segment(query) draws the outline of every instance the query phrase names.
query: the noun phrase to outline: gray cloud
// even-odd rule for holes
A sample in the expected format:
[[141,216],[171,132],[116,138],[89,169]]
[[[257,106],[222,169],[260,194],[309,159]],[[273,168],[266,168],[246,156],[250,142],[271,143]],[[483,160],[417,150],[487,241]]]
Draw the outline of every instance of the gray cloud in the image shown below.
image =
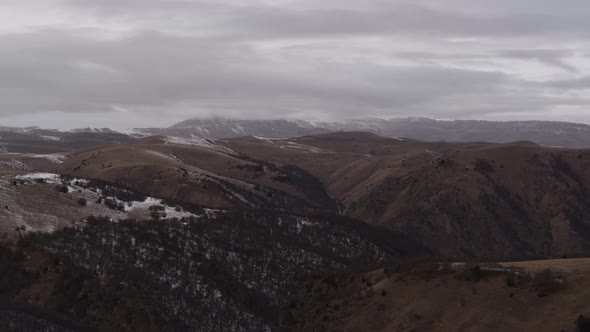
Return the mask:
[[557,80],[545,82],[542,84],[545,86],[561,89],[572,90],[581,90],[590,89],[590,75],[586,75],[588,76],[584,76],[577,78],[573,79]]
[[517,4],[504,0],[485,5],[478,1],[450,0],[443,3],[427,1],[321,1],[252,1],[247,3],[235,1],[115,0],[93,1],[86,0],[52,1],[50,6],[40,7],[36,1],[24,0],[22,5],[13,5],[4,12],[31,13],[0,27],[0,122],[12,125],[65,118],[72,122],[61,126],[141,126],[168,125],[184,117],[218,115],[246,118],[283,117],[313,119],[335,119],[362,115],[387,117],[421,115],[445,118],[482,118],[505,119],[542,118],[590,122],[589,100],[578,91],[589,88],[590,63],[585,56],[589,51],[587,20],[590,16],[590,8],[586,1],[571,1],[570,7],[551,1],[522,0]]
[[577,72],[576,67],[568,63],[563,59],[566,57],[570,57],[574,55],[572,51],[566,50],[544,49],[523,49],[518,50],[510,50],[502,52],[498,55],[510,58],[527,60],[528,59],[532,59],[551,66],[555,66],[564,70],[572,72]]

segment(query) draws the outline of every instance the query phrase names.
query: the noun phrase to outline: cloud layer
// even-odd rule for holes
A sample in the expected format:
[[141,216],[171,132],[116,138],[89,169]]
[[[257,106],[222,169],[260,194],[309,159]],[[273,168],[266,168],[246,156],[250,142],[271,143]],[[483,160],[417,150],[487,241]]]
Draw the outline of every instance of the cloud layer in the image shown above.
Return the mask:
[[225,0],[50,0],[44,1],[23,0],[0,6],[0,125],[39,125],[52,127],[103,126],[117,127],[166,126],[189,117],[206,116],[227,116],[243,118],[296,118],[308,120],[330,120],[367,116],[390,117],[418,115],[447,118],[509,120],[518,119],[540,119],[590,122],[590,28],[590,3],[582,0],[560,1],[541,0],[497,1],[450,0],[391,1]]

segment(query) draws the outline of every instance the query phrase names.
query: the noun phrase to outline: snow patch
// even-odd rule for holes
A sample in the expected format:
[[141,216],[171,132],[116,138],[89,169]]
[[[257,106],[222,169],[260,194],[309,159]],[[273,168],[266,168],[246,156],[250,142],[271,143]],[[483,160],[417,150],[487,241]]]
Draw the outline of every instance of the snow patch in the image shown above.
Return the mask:
[[194,138],[185,138],[173,136],[171,136],[166,138],[165,144],[170,144],[191,145],[198,146],[208,148],[212,148],[216,146],[216,145],[213,140],[193,137]]
[[303,227],[309,227],[317,225],[317,223],[311,221],[305,218],[298,218],[297,221],[296,228],[297,226],[297,231],[300,232],[302,231]]
[[281,148],[286,148],[302,150],[313,153],[318,153],[322,152],[320,149],[306,145],[305,145],[290,141],[289,142],[288,140],[287,145],[281,146]]
[[53,141],[61,141],[61,138],[59,137],[43,135],[40,135],[40,138],[44,140]]
[[188,218],[193,217],[198,218],[201,216],[187,212],[182,209],[179,211],[177,211],[176,207],[172,207],[168,205],[164,204],[162,200],[152,197],[147,197],[143,202],[137,201],[132,201],[131,204],[125,204],[124,211],[129,212],[138,209],[147,211],[151,206],[160,205],[164,207],[164,211],[163,211],[166,215],[165,219],[172,218]]
[[60,154],[38,154],[34,155],[29,155],[30,157],[35,158],[41,158],[46,159],[52,163],[59,164],[63,163],[66,157],[64,155]]
[[150,133],[145,131],[141,129],[131,128],[127,129],[126,129],[118,131],[120,133],[133,137],[138,138],[142,138],[146,137],[151,136]]
[[48,183],[55,183],[60,182],[60,175],[52,173],[44,173],[40,172],[38,173],[32,173],[21,175],[16,176],[15,178],[21,180],[43,180]]
[[218,144],[215,140],[196,137],[193,134],[191,138],[186,138],[174,136],[170,136],[165,139],[165,144],[169,144],[188,145],[201,147],[209,149],[218,152],[229,154],[237,154],[233,150],[223,145]]
[[177,161],[176,159],[164,153],[152,150],[143,150],[146,152],[152,155],[160,157],[165,159]]
[[0,161],[0,165],[2,165],[14,170],[30,170],[30,169],[26,164],[19,160],[9,160],[11,161],[1,162]]

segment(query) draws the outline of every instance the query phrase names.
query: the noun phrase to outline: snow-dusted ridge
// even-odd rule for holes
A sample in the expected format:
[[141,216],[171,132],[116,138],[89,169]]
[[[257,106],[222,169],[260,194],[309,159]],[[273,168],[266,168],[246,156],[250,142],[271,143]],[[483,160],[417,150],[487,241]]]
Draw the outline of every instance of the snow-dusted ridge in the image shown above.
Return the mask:
[[195,146],[200,147],[219,152],[229,154],[237,154],[232,149],[222,144],[219,144],[216,140],[196,137],[192,134],[190,138],[174,136],[169,136],[164,139],[164,144],[171,144],[184,145]]
[[202,138],[192,137],[194,138],[187,138],[172,136],[170,136],[165,139],[165,144],[170,144],[191,145],[198,146],[208,148],[212,148],[217,146],[217,145],[214,140]]
[[61,175],[52,173],[36,172],[37,173],[32,173],[21,175],[19,175],[15,176],[16,179],[21,180],[42,180],[46,182],[47,183],[56,183],[60,182],[60,176]]
[[57,164],[59,164],[63,163],[66,158],[63,154],[56,153],[54,154],[42,154],[26,155],[26,156],[34,158],[39,158],[46,159],[52,163]]
[[[219,210],[204,209],[202,214],[196,214],[185,210],[179,206],[171,206],[167,204],[161,199],[148,196],[143,200],[122,201],[108,194],[104,190],[92,186],[91,180],[80,178],[65,178],[58,174],[41,172],[35,172],[14,176],[8,176],[2,177],[5,183],[10,183],[14,180],[28,184],[47,184],[68,189],[61,189],[62,194],[71,195],[74,200],[84,198],[89,207],[80,207],[80,209],[90,209],[88,212],[96,210],[99,206],[103,212],[108,212],[107,216],[114,221],[135,218],[147,219],[154,218],[166,220],[187,218],[193,220],[199,220],[205,215],[212,219],[218,213],[224,212]],[[155,209],[158,211],[157,217],[152,213]],[[108,208],[107,200],[112,207]],[[127,190],[119,188],[117,190]],[[80,220],[70,220],[76,222]]]

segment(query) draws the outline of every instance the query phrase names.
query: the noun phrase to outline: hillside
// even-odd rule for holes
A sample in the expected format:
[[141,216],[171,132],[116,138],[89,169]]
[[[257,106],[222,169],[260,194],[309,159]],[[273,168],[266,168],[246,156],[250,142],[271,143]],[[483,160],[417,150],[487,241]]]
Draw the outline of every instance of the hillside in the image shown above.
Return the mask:
[[48,171],[84,178],[95,178],[124,185],[149,195],[211,208],[270,208],[294,211],[316,211],[337,212],[400,232],[423,243],[433,251],[445,257],[499,259],[576,256],[588,253],[590,242],[588,198],[590,150],[550,149],[525,142],[505,144],[473,143],[431,143],[405,139],[395,139],[364,133],[336,133],[277,140],[250,137],[222,140],[189,139],[154,137],[123,145],[95,148],[70,154],[63,162],[51,165]]
[[[39,329],[108,331],[123,326],[132,330],[326,330],[330,331],[397,330],[511,330],[522,325],[527,330],[572,330],[576,317],[590,310],[585,304],[588,263],[584,260],[560,260],[476,265],[481,270],[473,280],[474,265],[446,264],[450,261],[492,262],[584,256],[590,255],[589,206],[590,150],[549,148],[525,141],[503,144],[430,142],[386,137],[364,132],[338,132],[284,139],[271,139],[250,136],[220,140],[156,136],[121,144],[102,145],[60,154],[8,153],[0,154],[0,263],[7,268],[0,270],[0,326],[26,326]],[[535,273],[551,267],[550,281],[558,280],[560,287],[540,292]],[[543,325],[533,318],[538,314],[556,317]],[[516,282],[508,280],[516,275],[530,276]]]
[[273,151],[265,144],[263,149],[250,142],[231,142],[242,152],[260,159],[267,158],[276,162],[293,163],[318,177],[346,214],[373,223],[384,225],[420,239],[442,254],[452,256],[499,258],[503,257],[580,255],[587,252],[588,221],[588,197],[586,193],[589,183],[589,150],[549,149],[525,142],[499,145],[478,143],[472,144],[428,143],[351,133],[341,133],[299,138],[293,141],[326,153],[305,153],[294,156],[292,152]]
[[481,271],[476,273],[473,265],[465,270],[461,267],[454,270],[419,270],[398,272],[381,269],[352,276],[329,278],[317,278],[309,283],[290,312],[294,329],[313,331],[457,331],[586,331],[587,318],[581,320],[580,329],[575,328],[581,314],[588,318],[590,296],[588,275],[590,268],[588,259],[570,259],[507,263],[488,265],[491,271],[485,272],[486,265],[481,265]]
[[22,238],[13,250],[0,247],[0,302],[12,305],[0,311],[0,327],[28,326],[33,330],[45,330],[57,325],[58,330],[74,326],[108,331],[121,329],[155,331],[256,331],[272,329],[281,324],[281,315],[292,302],[305,280],[314,276],[326,276],[336,273],[351,273],[393,264],[403,256],[425,253],[420,247],[402,239],[392,232],[376,229],[360,222],[341,217],[301,216],[259,211],[205,213],[197,216],[173,220],[113,221],[102,218],[86,221],[82,227],[65,229],[51,233],[33,233]]

